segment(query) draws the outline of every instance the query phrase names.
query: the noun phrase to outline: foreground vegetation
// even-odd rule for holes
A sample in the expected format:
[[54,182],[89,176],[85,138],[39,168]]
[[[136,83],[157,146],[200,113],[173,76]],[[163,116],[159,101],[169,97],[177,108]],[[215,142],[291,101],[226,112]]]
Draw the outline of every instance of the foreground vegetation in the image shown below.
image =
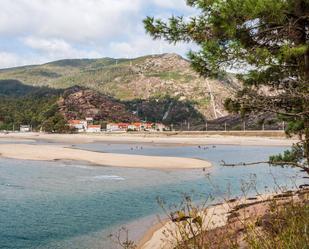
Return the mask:
[[[294,192],[289,191],[269,197],[251,198],[245,199],[235,199],[225,200],[224,204],[217,204],[220,211],[220,205],[225,205],[224,209],[227,214],[227,218],[224,225],[219,225],[221,219],[225,220],[224,215],[220,214],[222,210],[217,213],[210,208],[205,208],[205,204],[202,206],[197,206],[193,204],[189,197],[186,197],[180,207],[176,211],[170,212],[166,211],[166,214],[172,226],[168,226],[163,230],[164,239],[160,242],[163,242],[164,248],[185,249],[237,249],[241,248],[250,249],[309,249],[309,189],[304,188]],[[117,234],[111,237],[115,243],[125,249],[136,249],[137,245],[129,239],[129,231],[122,227]]]
[[309,204],[307,199],[305,203],[290,203],[282,207],[276,209],[276,206],[272,205],[270,214],[258,220],[255,227],[250,227],[246,239],[249,248],[256,249],[265,249],[278,248],[282,249],[287,248],[304,249],[309,248],[309,233],[308,229],[309,223]]

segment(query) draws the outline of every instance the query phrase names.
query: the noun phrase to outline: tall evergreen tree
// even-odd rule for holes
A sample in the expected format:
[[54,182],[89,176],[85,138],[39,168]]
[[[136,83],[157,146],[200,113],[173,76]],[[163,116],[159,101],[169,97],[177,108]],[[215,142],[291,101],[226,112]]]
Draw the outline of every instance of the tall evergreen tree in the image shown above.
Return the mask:
[[239,91],[236,97],[225,102],[228,110],[242,113],[255,112],[269,112],[276,113],[280,118],[288,123],[287,133],[296,134],[301,138],[299,143],[290,151],[283,155],[271,158],[272,163],[285,165],[287,164],[303,168],[309,173],[309,42],[309,0],[187,0],[188,5],[199,10],[199,14],[188,19],[182,16],[173,16],[167,20],[157,19],[148,16],[143,22],[147,31],[154,39],[164,39],[172,43],[183,41],[196,43],[201,47],[199,52],[189,52],[188,56],[195,70],[205,77],[215,76],[229,68],[238,69],[239,79],[243,81],[243,89]]

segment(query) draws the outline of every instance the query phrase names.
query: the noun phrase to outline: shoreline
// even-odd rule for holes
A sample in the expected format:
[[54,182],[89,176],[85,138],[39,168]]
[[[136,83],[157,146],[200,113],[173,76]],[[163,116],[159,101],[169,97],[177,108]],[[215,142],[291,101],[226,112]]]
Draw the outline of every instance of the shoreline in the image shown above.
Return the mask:
[[284,147],[292,145],[299,141],[296,139],[289,139],[284,137],[260,136],[243,136],[207,134],[201,135],[200,133],[187,135],[179,133],[175,135],[161,134],[146,134],[142,133],[132,134],[128,133],[114,134],[57,134],[35,133],[12,133],[6,134],[0,133],[0,141],[15,140],[23,141],[27,140],[32,141],[44,141],[48,143],[82,144],[93,143],[105,143],[128,144],[133,143],[158,145],[167,146],[186,146],[209,145],[228,145],[251,146],[280,146]]
[[[230,218],[234,212],[245,212],[243,213],[257,212],[262,209],[272,201],[276,199],[294,198],[298,197],[298,193],[303,190],[292,190],[294,191],[276,192],[272,193],[258,194],[253,197],[247,197],[225,200],[221,203],[217,204],[211,204],[205,208],[202,215],[205,226],[204,231],[210,231],[228,226],[230,222]],[[137,249],[170,249],[175,247],[175,237],[168,236],[170,231],[177,231],[177,223],[166,218],[162,221],[159,221],[144,233],[143,237],[138,242]],[[309,193],[308,189],[304,189],[303,191]]]
[[166,169],[204,169],[212,167],[211,163],[205,160],[191,158],[169,157],[152,156],[132,155],[109,153],[93,152],[74,148],[70,148],[54,145],[40,145],[18,144],[0,144],[0,157],[23,160],[46,161],[71,161],[88,162],[95,166],[117,167],[134,168]]

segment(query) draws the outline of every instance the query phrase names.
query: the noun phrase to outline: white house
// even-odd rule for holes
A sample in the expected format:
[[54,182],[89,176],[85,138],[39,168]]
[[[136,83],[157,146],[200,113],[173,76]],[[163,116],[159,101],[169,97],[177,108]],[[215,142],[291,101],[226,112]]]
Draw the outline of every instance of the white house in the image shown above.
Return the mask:
[[84,132],[88,129],[87,128],[88,125],[86,120],[69,120],[68,123],[71,128],[75,129],[79,132]]
[[108,125],[107,123],[106,131],[111,132],[127,131],[128,128],[130,124],[126,123],[109,123]]
[[101,125],[88,125],[86,132],[91,133],[97,133],[101,132]]
[[160,131],[160,132],[168,130],[168,129],[164,124],[160,123],[156,123],[155,125],[155,129],[158,131]]
[[31,130],[31,126],[29,125],[20,125],[20,132],[30,132]]

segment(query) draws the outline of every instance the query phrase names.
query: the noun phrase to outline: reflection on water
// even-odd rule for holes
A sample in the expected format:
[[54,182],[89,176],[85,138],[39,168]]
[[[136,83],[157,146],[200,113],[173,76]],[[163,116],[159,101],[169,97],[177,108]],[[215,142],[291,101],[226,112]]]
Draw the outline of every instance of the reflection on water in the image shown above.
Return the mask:
[[[110,231],[125,223],[144,217],[153,215],[161,212],[155,198],[160,197],[168,202],[166,204],[179,203],[182,193],[191,193],[196,200],[204,199],[210,194],[217,196],[223,195],[228,188],[233,196],[241,195],[242,180],[255,181],[259,192],[272,191],[276,185],[292,186],[303,183],[302,174],[294,169],[271,168],[267,165],[261,165],[249,167],[224,168],[218,165],[221,159],[230,162],[246,161],[265,160],[271,154],[281,152],[284,148],[268,147],[270,148],[230,146],[188,147],[157,147],[145,146],[131,149],[133,145],[114,145],[92,144],[77,146],[92,150],[109,152],[190,157],[208,159],[214,163],[214,167],[209,171],[210,177],[206,180],[205,173],[200,170],[180,170],[168,171],[145,169],[135,169],[100,167],[87,167],[78,163],[50,162],[40,162],[0,159],[0,248],[111,248],[108,240],[104,239]],[[136,233],[141,233],[142,228],[135,225]]]

